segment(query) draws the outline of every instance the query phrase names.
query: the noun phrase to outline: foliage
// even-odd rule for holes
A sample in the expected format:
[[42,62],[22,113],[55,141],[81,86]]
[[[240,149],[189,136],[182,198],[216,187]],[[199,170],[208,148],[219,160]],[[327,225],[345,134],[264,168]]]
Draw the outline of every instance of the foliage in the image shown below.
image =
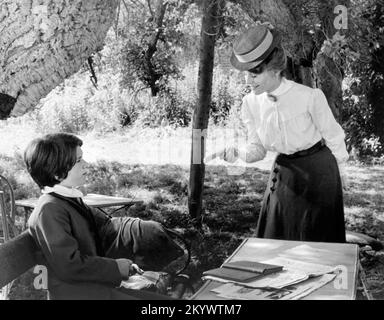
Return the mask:
[[125,116],[124,112],[129,108],[128,104],[129,100],[126,96],[127,92],[121,92],[118,87],[118,76],[108,72],[99,74],[98,81],[98,89],[94,88],[92,84],[86,77],[88,74],[82,71],[66,80],[64,84],[51,92],[40,104],[33,116],[41,133],[55,132],[60,131],[74,133],[78,133],[88,131],[103,133],[117,130],[125,120]]
[[[343,98],[343,105],[341,109],[342,125],[346,132],[348,149],[356,149],[360,155],[373,155],[377,156],[383,153],[384,132],[383,127],[384,112],[378,110],[382,110],[382,91],[384,87],[383,52],[384,41],[383,14],[384,2],[374,0],[360,1],[356,0],[348,1],[313,1],[299,0],[289,4],[291,10],[300,21],[299,32],[305,35],[309,34],[315,46],[314,50],[306,53],[308,61],[313,61],[319,54],[328,57],[334,62],[335,70],[326,70],[331,76],[336,74],[338,78],[344,79]],[[343,18],[346,29],[337,30],[334,24],[338,14],[334,12],[336,5],[345,5],[347,16]]]
[[[158,96],[154,97],[147,96],[146,103],[136,105],[136,109],[138,116],[136,123],[144,127],[154,127],[170,125],[177,126],[186,126],[189,124],[191,117],[191,113],[193,106],[189,101],[185,100],[172,89],[168,89],[168,90],[161,92]],[[143,101],[142,97],[140,100]]]
[[231,111],[236,109],[241,106],[241,102],[243,97],[243,90],[246,86],[243,76],[235,71],[228,72],[220,66],[217,66],[214,71],[212,90],[212,99],[210,111],[210,118],[214,124],[225,124]]
[[384,114],[382,110],[384,81],[384,70],[383,66],[384,60],[384,28],[380,27],[384,21],[384,3],[380,1],[367,1],[363,3],[352,1],[352,17],[347,37],[338,36],[339,50],[332,50],[333,54],[338,56],[339,61],[343,62],[347,85],[344,91],[344,99],[343,118],[349,145],[355,147],[361,156],[381,156],[384,152],[384,133],[383,126]]
[[[91,85],[87,66],[44,99],[33,116],[41,132],[64,131],[77,133],[86,131],[107,132],[115,131],[124,126],[133,124],[153,127],[169,124],[176,126],[185,126],[189,124],[193,109],[197,102],[197,68],[199,55],[201,16],[199,1],[166,1],[166,9],[161,30],[157,29],[156,20],[158,13],[152,1],[141,1],[129,2],[129,13],[122,4],[118,23],[108,35],[104,49],[94,56],[96,74],[99,81],[97,90]],[[333,25],[333,1],[309,1],[299,0],[294,2],[284,2],[300,21],[300,33],[310,34],[316,48],[306,59],[313,60],[318,52],[322,52],[336,63],[345,80],[341,113],[349,150],[355,148],[363,155],[379,156],[383,151],[383,139],[384,133],[382,104],[383,76],[383,27],[382,0],[352,1],[348,4],[348,29],[335,32]],[[254,23],[239,1],[227,1],[216,44],[215,63],[210,120],[213,124],[236,125],[240,124],[239,110],[244,89],[244,80],[228,65],[232,41],[238,32]],[[161,31],[151,61],[154,73],[150,76],[144,59],[158,31]],[[152,98],[153,92],[149,92],[153,78],[160,94]]]
[[174,58],[180,51],[178,43],[182,35],[178,26],[180,22],[180,14],[179,7],[185,8],[176,1],[168,1],[162,5],[166,10],[163,20],[161,17],[160,7],[156,7],[154,11],[146,7],[135,8],[131,9],[136,17],[134,26],[127,18],[123,20],[123,25],[119,30],[120,35],[124,40],[124,45],[120,54],[122,71],[122,76],[121,85],[127,88],[135,90],[137,86],[137,82],[141,82],[144,86],[151,89],[153,95],[166,90],[169,79],[179,79],[181,74]]

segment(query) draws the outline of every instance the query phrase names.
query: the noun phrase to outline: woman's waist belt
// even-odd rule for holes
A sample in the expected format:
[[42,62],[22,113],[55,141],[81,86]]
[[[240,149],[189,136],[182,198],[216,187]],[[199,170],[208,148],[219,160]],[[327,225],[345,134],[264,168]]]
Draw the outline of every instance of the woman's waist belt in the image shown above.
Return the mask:
[[320,141],[316,143],[316,144],[309,148],[304,150],[299,151],[289,155],[283,154],[280,155],[287,157],[288,158],[297,158],[311,155],[319,151],[325,147],[325,143],[324,145],[322,141]]

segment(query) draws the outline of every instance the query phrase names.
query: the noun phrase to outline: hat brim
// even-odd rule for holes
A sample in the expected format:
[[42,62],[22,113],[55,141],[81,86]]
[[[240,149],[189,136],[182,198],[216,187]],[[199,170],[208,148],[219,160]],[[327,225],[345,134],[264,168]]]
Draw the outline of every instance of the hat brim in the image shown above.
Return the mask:
[[252,69],[256,67],[262,63],[278,45],[280,41],[278,38],[278,36],[274,30],[271,30],[272,36],[273,34],[273,39],[272,43],[267,51],[261,56],[256,60],[249,62],[244,63],[239,61],[233,51],[230,60],[232,66],[240,71],[247,71]]

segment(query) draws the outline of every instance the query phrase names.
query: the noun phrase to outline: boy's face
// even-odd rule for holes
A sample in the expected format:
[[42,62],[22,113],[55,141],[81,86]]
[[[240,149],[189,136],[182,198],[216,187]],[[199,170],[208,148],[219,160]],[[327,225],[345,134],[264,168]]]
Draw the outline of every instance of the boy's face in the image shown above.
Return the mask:
[[72,168],[68,173],[67,178],[63,180],[58,184],[60,185],[71,188],[71,187],[75,187],[82,186],[85,184],[85,177],[87,162],[82,158],[83,154],[81,147],[77,146],[76,155],[77,159],[75,164]]

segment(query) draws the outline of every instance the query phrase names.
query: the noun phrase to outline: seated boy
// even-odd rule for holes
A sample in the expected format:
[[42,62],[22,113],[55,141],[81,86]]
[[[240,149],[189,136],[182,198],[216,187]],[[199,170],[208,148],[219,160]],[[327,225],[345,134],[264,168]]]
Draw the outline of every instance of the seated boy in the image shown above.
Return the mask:
[[48,287],[49,299],[167,299],[168,297],[148,292],[119,288],[122,281],[128,279],[130,275],[144,272],[131,259],[127,259],[140,245],[140,238],[136,238],[131,230],[140,230],[144,225],[146,230],[161,232],[160,225],[155,222],[129,218],[111,219],[101,211],[93,209],[84,204],[82,199],[83,195],[79,188],[85,184],[86,164],[82,157],[82,141],[74,135],[59,133],[49,135],[33,140],[27,147],[24,154],[24,159],[28,171],[43,193],[28,221],[29,231],[41,250],[45,260],[48,272]]

